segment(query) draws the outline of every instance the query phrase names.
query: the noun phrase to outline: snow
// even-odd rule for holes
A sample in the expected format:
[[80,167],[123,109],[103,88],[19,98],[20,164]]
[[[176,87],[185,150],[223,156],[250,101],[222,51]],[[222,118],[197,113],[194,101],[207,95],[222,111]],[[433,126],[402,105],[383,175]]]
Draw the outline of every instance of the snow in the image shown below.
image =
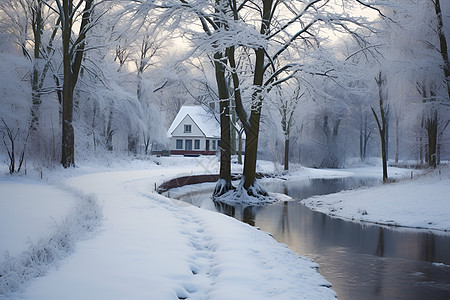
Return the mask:
[[[4,263],[0,268],[0,298],[15,299],[184,299],[335,299],[335,292],[329,288],[329,284],[317,271],[318,265],[310,259],[296,255],[284,245],[278,243],[268,234],[224,215],[201,209],[157,194],[154,190],[154,185],[189,172],[193,174],[216,170],[217,164],[202,159],[158,158],[158,164],[142,161],[140,168],[122,167],[100,167],[98,171],[91,163],[72,170],[56,169],[49,175],[47,187],[53,190],[53,186],[66,187],[68,200],[74,195],[90,195],[101,208],[102,217],[100,226],[86,231],[79,237],[71,241],[74,245],[65,256],[48,262],[49,267],[22,281],[16,280],[13,287],[4,283],[13,277],[5,273]],[[47,211],[46,203],[36,190],[31,196],[29,191],[24,196],[42,204],[36,210]],[[43,241],[60,229],[50,226],[42,231]],[[58,218],[68,213],[68,219],[72,213],[60,207]],[[21,183],[21,179],[13,176],[10,180],[11,185]],[[0,212],[0,218],[9,213],[9,205]],[[44,243],[36,243],[44,249]],[[21,207],[24,214],[27,207]],[[9,256],[8,261],[16,259]],[[39,268],[31,264],[30,268]],[[79,209],[76,214],[83,214]],[[29,226],[33,226],[31,219]]]
[[0,240],[0,263],[2,263],[6,253],[11,256],[15,256],[23,252],[28,248],[30,244],[35,244],[47,229],[63,221],[75,203],[75,198],[66,192],[47,185],[43,183],[24,178],[19,177],[10,179],[0,178]]
[[374,187],[342,192],[330,195],[313,197],[303,200],[302,203],[312,209],[337,217],[355,221],[397,226],[446,231],[450,231],[450,167],[446,166],[425,176],[413,176],[413,180],[404,180]]
[[[115,162],[88,162],[70,170],[56,169],[44,173],[44,180],[4,175],[0,181],[1,200],[0,219],[2,223],[1,250],[9,252],[0,263],[0,299],[232,299],[334,299],[336,294],[317,270],[318,265],[308,258],[297,255],[284,245],[277,242],[268,234],[232,218],[157,194],[154,187],[169,179],[190,174],[218,173],[218,158],[204,157],[195,158],[173,157],[162,157],[147,161]],[[450,168],[446,167],[424,176],[419,176],[420,171],[413,171],[414,180],[400,179],[410,176],[411,170],[390,168],[390,176],[399,180],[395,183],[306,199],[304,203],[312,208],[341,218],[359,221],[443,230],[450,230],[450,189]],[[381,177],[381,168],[377,166],[342,170],[324,170],[301,168],[284,175],[285,178],[321,178],[355,176],[368,176]],[[171,191],[172,196],[190,189],[194,191],[214,187],[214,182]],[[258,162],[258,169],[273,173],[277,166],[269,162]],[[233,165],[234,170],[239,170],[242,166]]]

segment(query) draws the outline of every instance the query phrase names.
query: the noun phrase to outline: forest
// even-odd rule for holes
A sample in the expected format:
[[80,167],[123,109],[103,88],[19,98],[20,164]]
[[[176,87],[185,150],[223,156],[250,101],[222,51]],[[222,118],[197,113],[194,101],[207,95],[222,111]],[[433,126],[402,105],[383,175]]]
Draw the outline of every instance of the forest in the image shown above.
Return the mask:
[[[434,167],[450,157],[450,66],[447,41],[450,30],[450,2],[440,0],[280,0],[251,1],[247,0],[1,0],[0,7],[0,133],[2,139],[0,158],[9,165],[10,174],[60,165],[66,168],[75,167],[78,159],[85,160],[109,154],[143,157],[168,148],[167,129],[182,105],[187,103],[203,105],[217,115],[221,124],[221,179],[216,188],[217,196],[231,189],[230,164],[233,153],[231,143],[236,135],[246,133],[243,188],[253,195],[265,194],[255,183],[256,159],[267,159],[279,164],[287,171],[290,162],[318,168],[341,168],[351,161],[382,157],[385,165],[407,163]],[[388,180],[387,171],[382,180]]]

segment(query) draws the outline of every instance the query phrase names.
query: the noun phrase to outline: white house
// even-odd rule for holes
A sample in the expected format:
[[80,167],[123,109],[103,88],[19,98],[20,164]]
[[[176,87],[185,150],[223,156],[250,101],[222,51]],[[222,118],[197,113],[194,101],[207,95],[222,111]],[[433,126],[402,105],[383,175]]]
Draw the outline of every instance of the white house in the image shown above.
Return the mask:
[[171,125],[166,135],[170,138],[170,146],[171,154],[180,155],[215,155],[219,147],[220,135],[220,125],[213,114],[206,112],[204,108],[200,106],[182,106]]

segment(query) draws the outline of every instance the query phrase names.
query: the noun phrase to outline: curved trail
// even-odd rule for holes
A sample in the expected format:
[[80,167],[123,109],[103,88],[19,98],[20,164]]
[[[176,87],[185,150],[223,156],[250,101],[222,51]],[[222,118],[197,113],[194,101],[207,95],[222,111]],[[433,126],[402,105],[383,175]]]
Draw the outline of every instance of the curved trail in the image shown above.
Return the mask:
[[[285,246],[274,241],[269,235],[221,214],[202,210],[157,194],[153,187],[166,180],[180,175],[180,168],[157,168],[150,170],[109,172],[84,175],[66,180],[68,185],[85,193],[95,194],[102,209],[104,218],[98,232],[77,244],[75,252],[45,276],[33,280],[23,293],[14,295],[19,299],[66,299],[106,299],[210,299],[335,299],[335,294],[329,284],[316,270],[317,264],[308,259],[296,255]],[[202,172],[202,165],[192,171]]]

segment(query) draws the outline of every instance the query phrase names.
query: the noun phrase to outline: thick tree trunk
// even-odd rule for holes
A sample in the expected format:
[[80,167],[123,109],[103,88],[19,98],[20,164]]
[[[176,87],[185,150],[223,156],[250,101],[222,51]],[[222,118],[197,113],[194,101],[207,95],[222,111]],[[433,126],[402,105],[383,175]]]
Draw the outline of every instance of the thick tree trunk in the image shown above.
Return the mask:
[[72,27],[76,13],[75,14],[72,0],[63,0],[62,5],[61,17],[62,31],[63,61],[64,77],[62,98],[62,145],[61,162],[64,168],[75,166],[74,147],[73,106],[74,108],[74,91],[80,72],[85,46],[86,31],[90,22],[91,12],[93,0],[85,0],[85,5],[83,10],[81,23],[79,29],[79,34],[77,39],[78,43],[74,45],[70,44],[73,42],[72,35]]
[[[259,124],[257,124],[258,128],[253,127],[249,130],[246,131],[245,151],[244,162],[244,167],[243,171],[244,181],[243,187],[248,193],[250,188],[254,185],[256,178],[256,173],[257,151],[258,140],[259,130]],[[253,119],[259,119],[259,115],[252,114]],[[256,124],[256,120],[254,120],[252,124]]]
[[226,60],[223,55],[224,54],[218,52],[214,54],[215,75],[218,88],[220,105],[220,121],[221,131],[220,154],[220,169],[219,180],[216,186],[213,196],[216,197],[220,196],[233,189],[231,181],[231,129],[229,105],[229,97],[228,86],[225,77],[225,66]]
[[[260,48],[255,51],[256,55],[253,86],[254,84],[255,90],[252,96],[252,100],[251,113],[249,119],[249,125],[246,129],[246,141],[244,165],[243,175],[244,182],[243,186],[244,188],[250,196],[257,196],[261,195],[266,196],[268,193],[256,187],[256,168],[259,133],[261,112],[263,99],[262,98],[262,87],[264,72],[264,66],[263,68],[265,54],[264,49]],[[265,32],[265,27],[263,22],[262,28],[262,32]]]
[[[235,92],[236,111],[243,125],[246,134],[245,147],[244,167],[243,172],[243,181],[242,185],[249,195],[257,196],[266,195],[268,194],[260,188],[252,188],[256,186],[256,170],[257,152],[259,133],[259,126],[262,100],[260,99],[261,95],[261,91],[256,90],[252,96],[253,105],[252,103],[250,118],[249,116],[247,120],[247,115],[244,108],[240,92],[239,79],[237,74],[234,71],[232,74],[233,84]],[[254,86],[261,88],[263,77],[263,72],[264,50],[259,48],[256,52],[256,60],[254,80]],[[236,69],[236,64],[234,54],[234,49],[232,46],[228,52],[228,58],[231,68]]]
[[70,83],[71,74],[64,74],[63,95],[62,123],[62,164],[64,168],[75,166],[74,155],[74,139],[73,116],[73,92]]
[[73,123],[73,89],[74,85],[73,81],[72,64],[72,58],[70,50],[71,33],[72,27],[70,15],[72,11],[71,7],[72,5],[71,1],[65,0],[63,3],[63,15],[64,13],[62,32],[63,54],[63,62],[64,74],[62,108],[62,154],[61,162],[64,168],[67,168],[75,165],[74,158],[74,131],[72,121]]

